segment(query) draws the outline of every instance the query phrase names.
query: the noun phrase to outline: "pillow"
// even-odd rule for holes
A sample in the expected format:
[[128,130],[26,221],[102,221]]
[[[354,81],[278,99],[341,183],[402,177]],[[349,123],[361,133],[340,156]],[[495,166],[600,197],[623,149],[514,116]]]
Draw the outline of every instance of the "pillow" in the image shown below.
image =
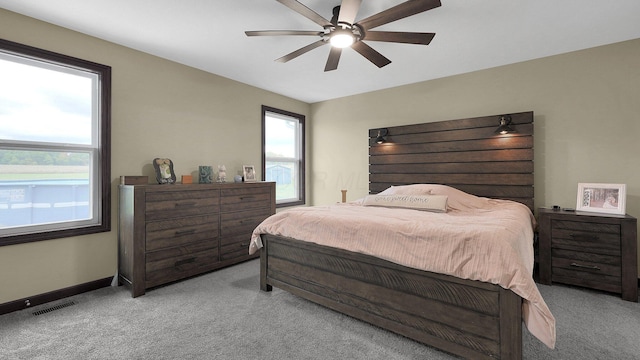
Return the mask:
[[393,207],[404,208],[437,212],[447,212],[447,201],[448,197],[445,195],[369,195],[364,198],[363,203],[364,206],[372,206]]
[[392,186],[381,192],[377,195],[447,195],[461,193],[465,193],[450,186],[435,184],[412,184],[410,185]]
[[447,204],[449,209],[458,210],[483,209],[490,205],[489,199],[472,195],[449,186],[437,184],[414,184],[410,185],[392,186],[381,192],[377,195],[409,195],[413,196],[418,195],[444,195],[448,196]]

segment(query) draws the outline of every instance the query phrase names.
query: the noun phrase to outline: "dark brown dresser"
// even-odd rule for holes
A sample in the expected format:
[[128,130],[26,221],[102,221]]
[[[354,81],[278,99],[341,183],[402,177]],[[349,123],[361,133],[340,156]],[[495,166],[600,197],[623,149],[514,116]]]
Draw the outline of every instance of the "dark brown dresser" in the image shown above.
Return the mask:
[[130,286],[133,297],[143,295],[147,289],[238,263],[259,256],[259,252],[249,257],[248,246],[252,231],[264,219],[275,213],[275,182],[270,182],[245,183],[187,184],[165,185],[120,185],[119,204],[119,283]]
[[574,285],[621,294],[622,299],[637,302],[638,298],[637,237],[637,219],[628,215],[621,216],[540,208],[539,213],[539,282],[548,285],[554,282]]

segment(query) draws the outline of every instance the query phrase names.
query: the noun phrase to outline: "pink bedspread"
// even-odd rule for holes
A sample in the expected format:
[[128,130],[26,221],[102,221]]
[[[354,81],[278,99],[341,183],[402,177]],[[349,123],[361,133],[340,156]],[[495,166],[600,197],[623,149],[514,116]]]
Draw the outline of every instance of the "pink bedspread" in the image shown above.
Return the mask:
[[528,207],[515,202],[482,198],[449,189],[449,205],[447,213],[436,213],[411,209],[405,209],[363,206],[361,201],[329,206],[302,207],[281,211],[262,222],[253,232],[249,252],[253,255],[261,246],[260,234],[265,233],[284,236],[379,257],[408,267],[497,284],[516,293],[523,298],[523,319],[530,332],[550,348],[555,346],[555,320],[537,288],[532,277],[534,259],[532,242],[535,220]]

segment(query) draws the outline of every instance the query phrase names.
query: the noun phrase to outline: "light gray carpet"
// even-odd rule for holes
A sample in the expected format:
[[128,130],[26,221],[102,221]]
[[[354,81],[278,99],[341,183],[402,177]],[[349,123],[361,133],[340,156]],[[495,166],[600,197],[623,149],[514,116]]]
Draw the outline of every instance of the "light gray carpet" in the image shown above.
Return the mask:
[[[453,357],[418,343],[318,306],[278,289],[268,294],[259,290],[259,260],[248,262],[154,290],[141,297],[133,299],[124,287],[109,287],[21,311],[0,316],[0,359],[297,359],[436,359],[453,359]],[[539,285],[540,289],[557,320],[557,349],[550,350],[524,330],[524,359],[640,359],[640,304],[623,301],[618,296],[558,285],[550,286]],[[36,316],[33,312],[66,304],[72,300],[74,305]]]

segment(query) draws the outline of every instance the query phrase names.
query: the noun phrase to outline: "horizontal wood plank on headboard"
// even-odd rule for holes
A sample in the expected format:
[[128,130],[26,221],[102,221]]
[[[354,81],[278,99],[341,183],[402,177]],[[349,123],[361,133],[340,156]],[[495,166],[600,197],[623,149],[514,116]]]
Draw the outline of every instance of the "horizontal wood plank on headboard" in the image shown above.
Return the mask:
[[375,140],[379,128],[369,130],[369,167],[370,193],[374,194],[382,191],[390,186],[423,183],[445,184],[478,196],[513,200],[523,203],[533,210],[534,185],[533,144],[533,112],[509,114],[512,120],[511,126],[518,132],[504,135],[494,133],[500,122],[500,115],[400,126],[388,127],[387,143],[376,145]]

